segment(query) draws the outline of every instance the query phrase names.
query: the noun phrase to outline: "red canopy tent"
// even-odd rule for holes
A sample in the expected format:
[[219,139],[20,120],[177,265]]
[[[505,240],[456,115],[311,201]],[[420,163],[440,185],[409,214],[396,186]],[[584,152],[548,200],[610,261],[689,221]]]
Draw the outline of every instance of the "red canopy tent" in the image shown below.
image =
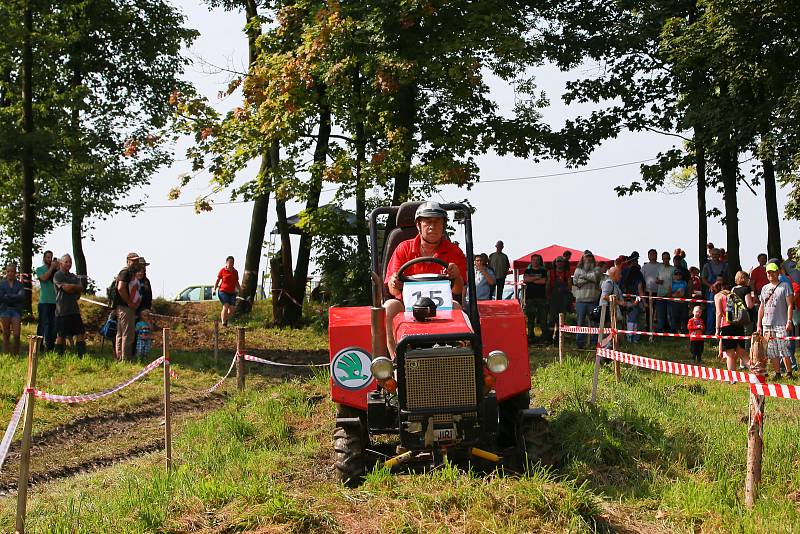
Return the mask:
[[[572,271],[580,260],[584,251],[568,247],[556,245],[550,245],[550,246],[537,250],[531,252],[513,261],[512,268],[515,272],[525,270],[530,262],[531,255],[536,254],[541,255],[544,263],[552,263],[558,256],[562,256],[564,251],[570,251],[572,254],[570,262],[570,270]],[[594,254],[596,263],[605,262],[613,262],[613,260]]]
[[[569,264],[570,266],[570,272],[574,272],[577,265],[583,255],[583,251],[568,247],[557,245],[550,245],[550,246],[537,250],[531,252],[513,261],[511,267],[514,273],[515,287],[519,288],[519,276],[527,267],[530,263],[530,257],[534,254],[540,254],[545,264],[552,263],[557,257],[562,256],[564,251],[569,250],[572,254]],[[598,264],[605,263],[612,264],[613,260],[594,253],[595,260]]]

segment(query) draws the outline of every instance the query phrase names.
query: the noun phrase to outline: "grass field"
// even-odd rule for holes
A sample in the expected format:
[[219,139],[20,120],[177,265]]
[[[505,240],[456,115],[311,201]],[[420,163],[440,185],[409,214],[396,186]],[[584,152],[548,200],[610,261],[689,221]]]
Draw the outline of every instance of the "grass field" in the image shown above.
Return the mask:
[[[451,466],[428,473],[398,474],[377,468],[358,489],[346,489],[333,481],[331,440],[334,410],[327,396],[327,376],[323,373],[300,379],[250,375],[246,392],[231,394],[205,412],[196,412],[179,423],[174,442],[175,470],[166,476],[160,452],[139,455],[127,462],[34,487],[29,503],[29,532],[551,532],[789,532],[800,519],[799,414],[794,400],[767,399],[763,480],[759,501],[752,512],[743,507],[746,442],[747,387],[650,373],[623,366],[622,381],[617,385],[608,366],[602,369],[597,407],[587,402],[593,366],[589,354],[568,352],[564,365],[557,365],[553,349],[532,349],[534,403],[547,407],[561,458],[558,468],[522,477],[494,473],[485,476]],[[138,366],[113,365],[98,357],[60,360],[45,357],[41,377],[47,377],[54,392],[96,390],[132,373]],[[209,386],[230,360],[214,365],[208,353],[175,355],[179,377],[176,393]],[[159,378],[152,377],[111,399],[101,408],[88,406],[79,409],[125,411],[160,394]],[[21,386],[22,366],[17,359],[2,360],[2,421],[6,421]],[[37,405],[37,430],[46,431],[76,416],[73,408]],[[676,360],[684,357],[686,343],[665,341],[629,348],[631,352]],[[325,339],[308,331],[284,342],[295,350],[313,352]],[[13,530],[14,498],[0,498],[0,531]]]

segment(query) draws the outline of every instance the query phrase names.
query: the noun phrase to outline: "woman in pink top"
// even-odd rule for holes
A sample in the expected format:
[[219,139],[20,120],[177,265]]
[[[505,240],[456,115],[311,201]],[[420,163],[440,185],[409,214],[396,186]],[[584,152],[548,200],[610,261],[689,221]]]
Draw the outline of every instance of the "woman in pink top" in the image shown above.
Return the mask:
[[[720,275],[717,279],[722,289],[714,297],[716,313],[716,335],[727,336],[745,336],[745,328],[741,325],[733,325],[728,322],[726,314],[729,295],[735,293],[745,304],[748,309],[753,308],[753,302],[751,292],[747,282],[749,281],[746,273],[739,271],[736,276],[737,285],[730,289],[730,285],[724,275]],[[749,360],[745,352],[745,339],[719,339],[719,354],[721,359],[725,357],[727,361],[727,369],[734,372],[737,361],[741,362],[742,368],[746,367]]]

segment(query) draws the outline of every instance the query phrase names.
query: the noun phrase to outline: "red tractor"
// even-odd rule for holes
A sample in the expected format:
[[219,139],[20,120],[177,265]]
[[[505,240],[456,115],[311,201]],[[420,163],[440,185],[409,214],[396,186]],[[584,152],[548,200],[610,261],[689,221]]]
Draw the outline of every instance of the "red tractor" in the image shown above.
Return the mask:
[[[530,408],[531,377],[524,316],[517,300],[476,300],[470,208],[458,203],[441,205],[464,226],[467,266],[465,303],[462,309],[436,309],[444,303],[433,288],[444,276],[419,275],[405,276],[404,271],[413,263],[442,261],[433,257],[418,258],[403,265],[397,274],[406,287],[417,283],[422,290],[412,293],[417,309],[407,301],[405,311],[394,318],[392,326],[397,344],[395,359],[387,358],[384,300],[389,294],[383,282],[386,266],[399,242],[416,237],[415,213],[420,202],[407,202],[398,207],[381,207],[370,213],[370,227],[373,288],[372,306],[329,308],[331,395],[337,407],[335,433],[335,466],[341,482],[357,485],[371,465],[367,448],[372,437],[381,434],[398,435],[397,455],[385,461],[386,466],[423,462],[435,467],[446,456],[452,460],[469,459],[523,467],[550,460],[551,443],[544,408]],[[386,237],[383,257],[379,259],[377,218],[382,215],[395,218],[397,224]]]

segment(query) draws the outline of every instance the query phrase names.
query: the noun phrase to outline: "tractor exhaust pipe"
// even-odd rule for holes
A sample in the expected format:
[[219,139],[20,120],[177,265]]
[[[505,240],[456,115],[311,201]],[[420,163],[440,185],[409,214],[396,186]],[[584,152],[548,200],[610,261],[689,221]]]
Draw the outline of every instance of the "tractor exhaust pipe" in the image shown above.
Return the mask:
[[386,356],[388,352],[386,342],[386,312],[382,305],[383,282],[379,276],[374,272],[371,273],[372,283],[372,305],[370,309],[371,333],[371,347],[372,357]]

